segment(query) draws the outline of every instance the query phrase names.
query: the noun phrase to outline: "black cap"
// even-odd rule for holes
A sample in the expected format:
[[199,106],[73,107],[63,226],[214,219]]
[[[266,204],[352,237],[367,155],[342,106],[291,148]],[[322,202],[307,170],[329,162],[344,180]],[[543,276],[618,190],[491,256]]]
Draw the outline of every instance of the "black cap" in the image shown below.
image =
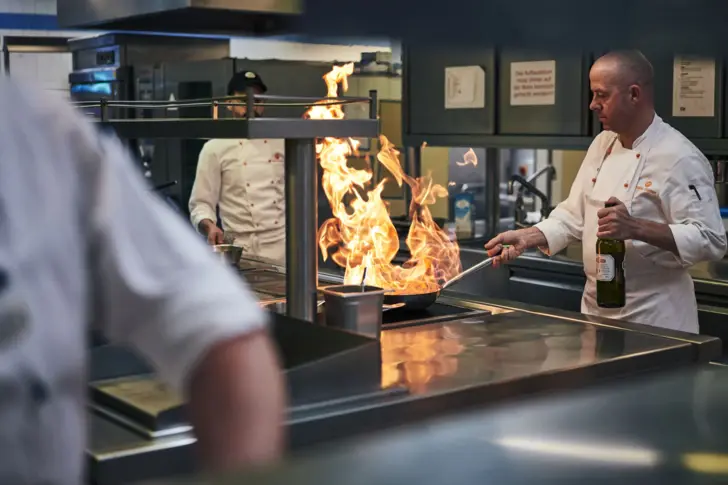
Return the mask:
[[236,93],[244,93],[248,87],[258,87],[262,93],[266,93],[267,88],[258,74],[252,71],[242,71],[235,74],[231,79],[228,85],[228,95],[232,95]]

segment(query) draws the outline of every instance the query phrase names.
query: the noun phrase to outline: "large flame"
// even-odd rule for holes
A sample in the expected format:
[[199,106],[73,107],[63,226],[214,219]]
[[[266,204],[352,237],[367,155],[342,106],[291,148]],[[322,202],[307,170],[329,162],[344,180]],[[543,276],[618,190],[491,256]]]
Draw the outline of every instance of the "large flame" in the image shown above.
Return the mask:
[[[359,170],[348,166],[348,157],[357,154],[359,142],[352,139],[325,138],[317,141],[316,150],[323,172],[323,187],[333,211],[333,217],[322,224],[318,234],[320,248],[325,261],[329,256],[340,266],[345,268],[345,284],[360,284],[366,269],[366,283],[398,294],[409,294],[437,291],[443,283],[461,271],[458,245],[435,223],[428,206],[434,204],[438,198],[448,196],[447,188],[433,182],[430,175],[414,178],[404,173],[399,158],[399,152],[386,137],[380,135],[381,149],[376,158],[390,173],[399,186],[406,184],[411,188],[412,198],[409,213],[412,222],[406,240],[411,256],[402,266],[391,264],[400,249],[398,234],[390,218],[388,205],[382,198],[383,187],[389,180],[385,178],[374,187],[372,183],[373,174],[370,169]],[[348,88],[347,79],[353,72],[354,64],[336,66],[324,77],[327,87],[327,97],[337,97],[339,84],[345,92]],[[312,107],[305,115],[312,119],[342,119],[345,115],[341,105],[320,104]]]

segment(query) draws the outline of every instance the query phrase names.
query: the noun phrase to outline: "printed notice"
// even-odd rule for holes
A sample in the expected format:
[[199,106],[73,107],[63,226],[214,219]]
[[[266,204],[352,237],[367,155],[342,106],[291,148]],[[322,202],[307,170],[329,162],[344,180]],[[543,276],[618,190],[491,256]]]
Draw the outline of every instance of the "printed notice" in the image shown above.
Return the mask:
[[713,59],[684,57],[675,57],[674,62],[673,101],[673,117],[715,117],[715,85],[716,63]]
[[485,107],[485,70],[480,66],[462,66],[458,67],[447,67],[445,70],[445,109],[481,109]]
[[511,63],[511,73],[510,104],[513,106],[526,106],[555,105],[556,101],[555,88],[556,62],[552,60],[550,61],[516,62]]

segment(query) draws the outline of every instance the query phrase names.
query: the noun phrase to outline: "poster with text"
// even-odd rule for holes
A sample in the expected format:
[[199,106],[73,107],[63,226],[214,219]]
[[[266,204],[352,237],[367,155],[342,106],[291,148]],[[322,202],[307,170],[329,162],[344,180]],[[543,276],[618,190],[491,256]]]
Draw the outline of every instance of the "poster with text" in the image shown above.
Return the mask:
[[555,83],[556,69],[556,61],[552,60],[544,61],[518,62],[511,63],[510,105],[515,106],[531,106],[556,105]]
[[674,58],[673,99],[673,108],[672,113],[674,117],[715,117],[715,91],[716,63],[714,59],[689,57],[682,56]]

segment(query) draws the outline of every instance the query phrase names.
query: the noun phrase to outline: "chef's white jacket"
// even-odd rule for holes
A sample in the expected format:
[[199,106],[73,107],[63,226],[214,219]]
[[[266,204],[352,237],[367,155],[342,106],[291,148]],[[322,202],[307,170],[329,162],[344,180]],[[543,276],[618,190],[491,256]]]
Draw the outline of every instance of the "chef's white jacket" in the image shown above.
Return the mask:
[[205,352],[218,341],[263,328],[266,316],[241,278],[217,261],[189,225],[151,191],[119,142],[102,136],[67,103],[43,94],[42,89],[24,89],[0,75],[0,281],[0,320],[0,484],[48,484],[77,485],[85,482],[83,472],[85,462],[87,381],[86,374],[87,339],[90,322],[97,324],[113,342],[132,345],[156,366],[162,378],[183,392],[188,373]]
[[[693,283],[687,269],[698,262],[722,259],[726,251],[726,236],[717,201],[711,165],[698,149],[679,132],[655,115],[654,121],[644,134],[636,140],[631,149],[623,148],[614,132],[602,132],[591,144],[567,199],[556,208],[547,219],[536,226],[543,232],[548,242],[547,252],[553,254],[563,250],[571,241],[582,240],[585,273],[587,280],[582,301],[582,312],[602,316],[673,329],[698,333],[697,308]],[[625,307],[616,309],[599,308],[596,304],[596,252],[597,212],[612,195],[625,203],[632,217],[668,224],[676,243],[679,256],[641,241],[626,241],[625,267],[627,299]]]
[[201,221],[207,219],[217,221],[216,209],[218,206],[224,232],[233,237],[236,244],[243,247],[244,254],[256,256],[285,263],[285,218],[284,139],[234,140],[218,139],[207,141],[200,153],[195,180],[192,190],[189,205],[192,223],[196,229]]

